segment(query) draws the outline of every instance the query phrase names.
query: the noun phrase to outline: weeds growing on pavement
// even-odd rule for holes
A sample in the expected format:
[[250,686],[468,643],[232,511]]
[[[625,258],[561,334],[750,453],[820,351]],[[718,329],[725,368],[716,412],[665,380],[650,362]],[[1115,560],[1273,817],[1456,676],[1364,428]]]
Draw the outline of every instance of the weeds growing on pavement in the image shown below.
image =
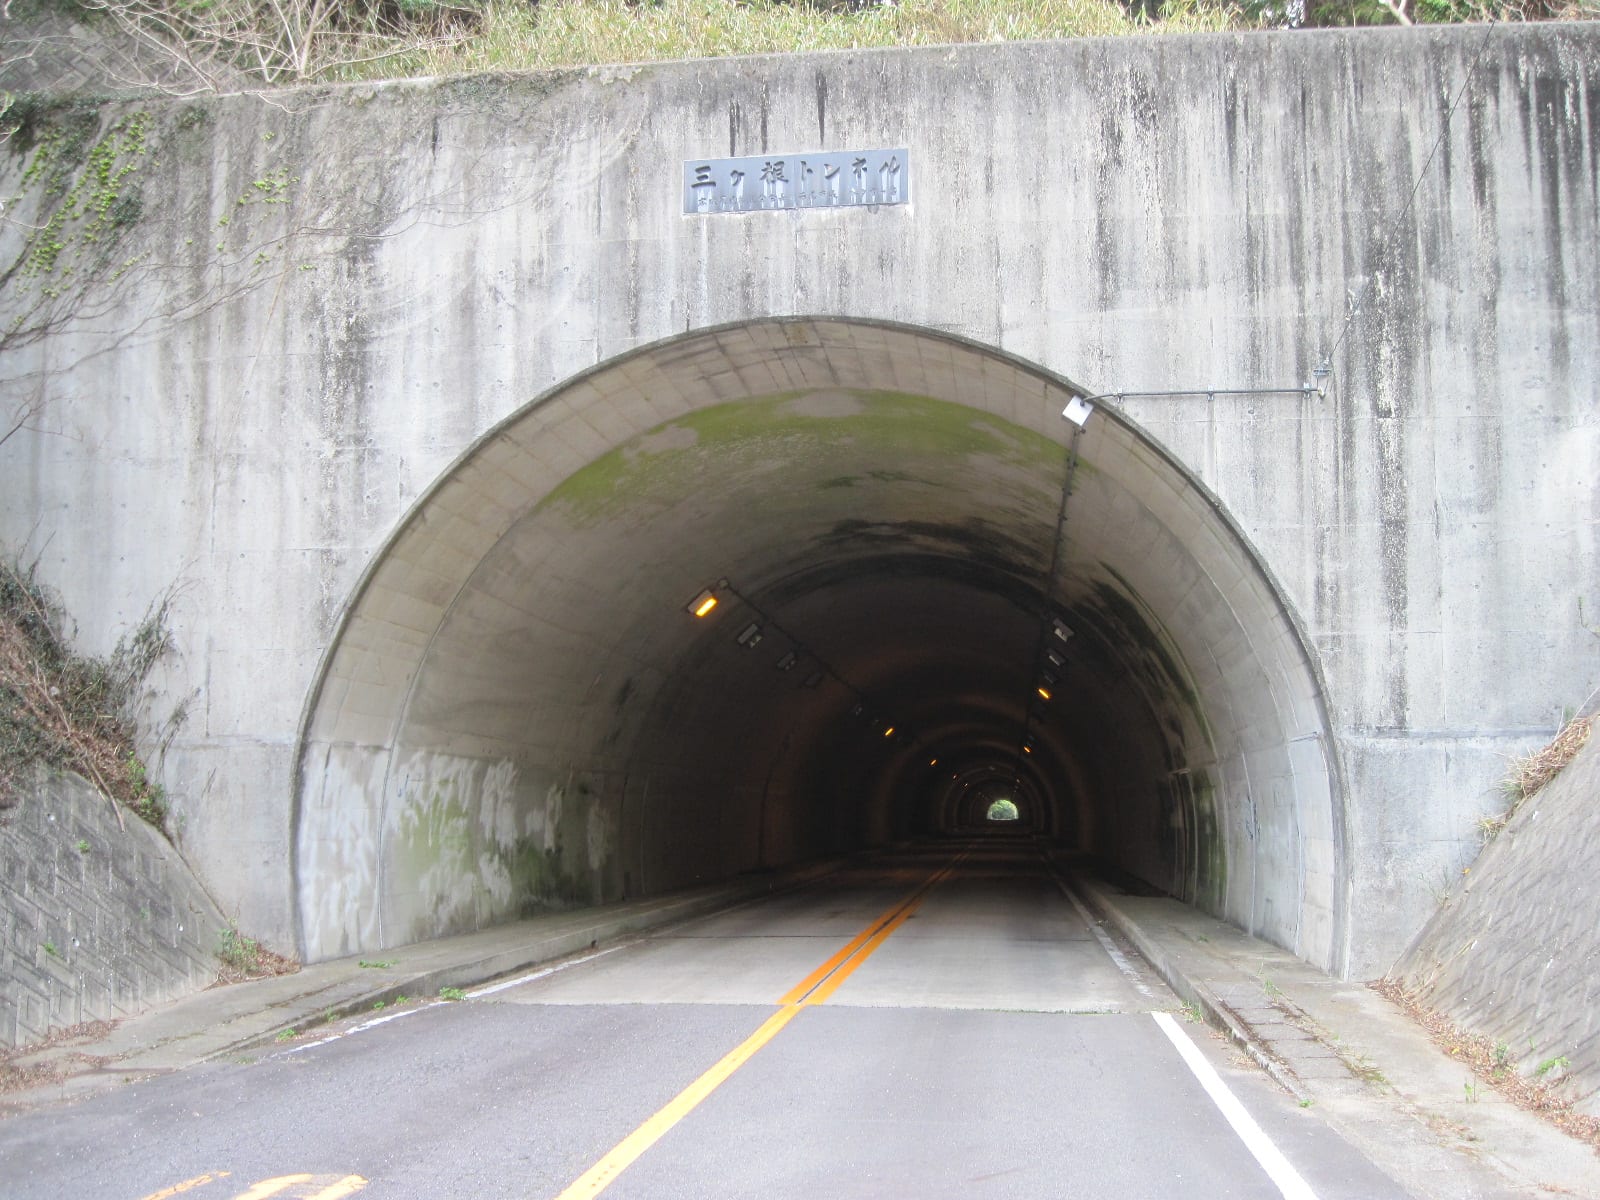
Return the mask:
[[1484,1083],[1518,1106],[1541,1115],[1562,1130],[1600,1150],[1600,1118],[1576,1111],[1566,1075],[1567,1057],[1557,1055],[1540,1062],[1529,1075],[1520,1074],[1511,1058],[1509,1044],[1467,1031],[1443,1015],[1427,1007],[1397,980],[1384,978],[1369,985],[1424,1028],[1436,1046],[1471,1070],[1475,1079],[1464,1085],[1466,1099],[1475,1101]]
[[227,927],[219,932],[217,956],[221,964],[217,984],[229,984],[248,980],[295,973],[301,968],[298,962],[264,947],[260,942],[241,933],[234,922],[230,921]]

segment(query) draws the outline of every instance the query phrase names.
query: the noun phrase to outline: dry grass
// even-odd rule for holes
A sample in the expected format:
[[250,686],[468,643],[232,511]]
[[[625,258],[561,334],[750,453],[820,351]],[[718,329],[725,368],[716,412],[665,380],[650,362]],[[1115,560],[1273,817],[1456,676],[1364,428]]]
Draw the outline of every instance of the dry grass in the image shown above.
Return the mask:
[[1504,812],[1478,819],[1478,827],[1485,840],[1491,840],[1503,830],[1524,802],[1536,794],[1558,774],[1576,755],[1586,743],[1597,717],[1575,717],[1566,723],[1551,742],[1536,752],[1513,760],[1510,773],[1502,785],[1502,791],[1510,800],[1510,805]]
[[1563,1094],[1569,1078],[1559,1067],[1531,1078],[1518,1072],[1504,1043],[1498,1045],[1489,1038],[1468,1032],[1436,1011],[1426,1007],[1396,979],[1384,978],[1369,985],[1425,1029],[1436,1046],[1471,1069],[1474,1075],[1517,1106],[1538,1114],[1564,1132],[1600,1150],[1600,1119],[1573,1110],[1573,1098]]
[[[68,1073],[61,1060],[52,1058],[42,1062],[25,1064],[21,1061],[36,1056],[43,1052],[75,1043],[85,1044],[104,1038],[116,1025],[115,1021],[91,1021],[54,1031],[44,1040],[24,1046],[0,1050],[0,1096],[61,1081]],[[104,1060],[80,1054],[74,1058],[100,1066]]]
[[163,602],[103,660],[75,653],[70,644],[67,618],[52,596],[36,582],[32,571],[0,559],[0,807],[12,800],[34,766],[78,772],[110,800],[127,806],[160,828],[165,815],[160,789],[150,782],[134,745],[134,710],[142,696],[144,682],[157,661],[171,648]]
[[1534,795],[1561,771],[1587,742],[1595,717],[1576,717],[1569,721],[1549,744],[1533,754],[1514,760],[1511,774],[1506,783],[1506,791],[1513,797],[1514,803],[1519,803]]
[[346,71],[345,76],[396,77],[777,53],[1045,39],[1084,36],[1210,31],[1253,27],[1235,8],[1203,0],[1171,5],[1161,21],[1147,21],[1108,0],[1033,0],[1025,5],[998,0],[912,0],[854,10],[772,0],[662,0],[660,4],[632,5],[619,0],[549,0],[538,5],[499,4],[488,7],[472,36]]

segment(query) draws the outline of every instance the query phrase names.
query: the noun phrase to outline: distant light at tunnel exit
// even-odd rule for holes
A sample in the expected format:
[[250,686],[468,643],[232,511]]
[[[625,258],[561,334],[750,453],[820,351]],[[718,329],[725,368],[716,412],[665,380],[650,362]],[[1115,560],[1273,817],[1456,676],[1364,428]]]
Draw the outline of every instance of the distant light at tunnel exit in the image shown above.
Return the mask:
[[993,801],[986,812],[986,819],[990,821],[1014,821],[1019,819],[1020,815],[1018,808],[1011,799],[1000,798]]
[[698,619],[706,616],[718,605],[719,601],[713,590],[708,588],[701,591],[686,606],[686,610]]

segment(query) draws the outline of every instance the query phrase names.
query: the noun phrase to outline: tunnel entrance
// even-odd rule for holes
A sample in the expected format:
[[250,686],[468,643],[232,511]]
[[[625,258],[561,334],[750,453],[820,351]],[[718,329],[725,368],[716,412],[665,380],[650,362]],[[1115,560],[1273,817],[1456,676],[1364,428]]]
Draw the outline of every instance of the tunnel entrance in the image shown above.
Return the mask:
[[423,496],[371,566],[345,612],[307,708],[295,786],[295,882],[302,953],[308,962],[480,927],[542,908],[609,902],[913,837],[989,826],[983,780],[1002,780],[1028,832],[1103,857],[1120,869],[1337,971],[1344,955],[1346,891],[1343,815],[1320,687],[1300,632],[1260,561],[1214,500],[1170,457],[1116,412],[1097,411],[1071,446],[1077,466],[1063,507],[1072,426],[1059,414],[1082,388],[992,349],[928,330],[861,321],[781,319],[691,333],[599,366],[531,404],[484,436]]

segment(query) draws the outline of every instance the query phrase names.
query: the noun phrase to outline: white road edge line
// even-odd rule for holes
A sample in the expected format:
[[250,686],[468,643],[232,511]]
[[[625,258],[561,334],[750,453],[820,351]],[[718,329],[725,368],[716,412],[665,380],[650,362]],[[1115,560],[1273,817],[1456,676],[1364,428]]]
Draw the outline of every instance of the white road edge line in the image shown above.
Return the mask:
[[1058,885],[1117,967],[1143,997],[1152,1000],[1156,999],[1155,993],[1144,983],[1139,973],[1105,932],[1098,921],[1076,894],[1066,883],[1058,878]]
[[1315,1193],[1251,1116],[1169,1012],[1153,1012],[1152,1016],[1225,1118],[1286,1200],[1316,1200]]
[[[634,938],[579,957],[568,959],[517,977],[474,989],[465,993],[466,999],[475,999],[529,983],[567,969],[613,953],[639,940]],[[283,1057],[315,1048],[376,1027],[397,1019],[451,1003],[447,1000],[435,999],[412,1008],[405,1008],[370,1019],[339,1033],[281,1051],[271,1057]]]
[[586,963],[615,952],[635,943],[641,939],[633,938],[575,958],[568,959],[514,978],[476,988],[465,993],[467,999],[475,999],[527,984],[572,967]]

